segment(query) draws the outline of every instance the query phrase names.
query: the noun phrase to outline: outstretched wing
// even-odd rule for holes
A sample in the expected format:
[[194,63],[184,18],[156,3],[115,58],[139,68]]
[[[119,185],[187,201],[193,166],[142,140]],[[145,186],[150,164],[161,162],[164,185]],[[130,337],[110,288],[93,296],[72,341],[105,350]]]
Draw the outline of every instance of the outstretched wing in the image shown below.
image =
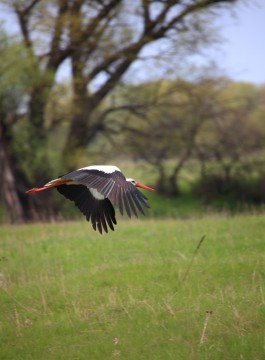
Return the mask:
[[115,205],[117,204],[122,215],[124,214],[124,208],[130,218],[132,213],[138,217],[137,210],[144,214],[143,207],[150,208],[146,202],[147,198],[131,183],[127,181],[125,177],[118,169],[111,172],[106,172],[95,169],[91,169],[89,168],[84,168],[74,171],[62,176],[61,179],[68,180],[81,184],[88,188],[96,189],[103,196],[111,201]]
[[79,209],[86,217],[87,221],[91,221],[94,230],[98,230],[102,235],[102,229],[107,233],[109,228],[114,231],[114,226],[112,226],[117,224],[115,216],[115,212],[113,207],[111,203],[107,198],[100,200],[96,199],[91,193],[89,189],[84,185],[61,185],[57,186],[57,190],[63,195],[67,198],[74,202]]

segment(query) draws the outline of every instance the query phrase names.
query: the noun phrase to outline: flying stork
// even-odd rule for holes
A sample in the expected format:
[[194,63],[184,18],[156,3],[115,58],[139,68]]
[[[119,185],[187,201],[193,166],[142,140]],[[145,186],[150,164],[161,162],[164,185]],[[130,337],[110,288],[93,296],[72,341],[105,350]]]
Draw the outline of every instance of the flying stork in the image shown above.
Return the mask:
[[126,178],[118,167],[110,165],[95,165],[84,167],[69,173],[49,182],[42,187],[30,189],[25,193],[32,194],[55,187],[60,193],[70,200],[73,201],[78,208],[86,217],[87,221],[91,221],[94,230],[98,230],[102,235],[102,228],[107,233],[109,228],[113,231],[116,224],[115,211],[113,205],[118,205],[121,214],[123,215],[124,209],[129,217],[133,214],[137,217],[137,210],[144,214],[143,207],[150,208],[146,202],[147,198],[136,188],[138,187],[147,190],[155,190],[130,178]]

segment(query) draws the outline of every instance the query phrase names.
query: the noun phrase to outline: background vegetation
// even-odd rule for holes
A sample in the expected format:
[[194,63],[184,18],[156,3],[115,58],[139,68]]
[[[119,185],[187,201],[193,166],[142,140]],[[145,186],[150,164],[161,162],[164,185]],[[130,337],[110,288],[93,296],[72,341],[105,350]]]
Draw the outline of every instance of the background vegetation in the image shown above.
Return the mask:
[[[172,198],[164,201],[174,205],[170,212],[180,203],[194,204],[194,210],[212,207],[235,209],[263,204],[265,196],[264,173],[264,86],[234,82],[223,75],[213,66],[203,69],[189,69],[189,57],[199,52],[205,52],[220,38],[213,22],[220,13],[234,9],[239,1],[210,0],[168,1],[126,1],[108,0],[44,1],[40,0],[2,1],[3,10],[17,21],[16,32],[9,32],[3,27],[0,32],[0,182],[1,221],[21,222],[30,220],[53,219],[63,216],[72,217],[71,206],[67,207],[57,194],[48,191],[44,196],[28,197],[24,191],[34,186],[42,185],[49,180],[77,167],[95,163],[119,165],[125,173],[153,185],[160,197]],[[58,75],[63,68],[68,68],[68,83],[58,82]]]

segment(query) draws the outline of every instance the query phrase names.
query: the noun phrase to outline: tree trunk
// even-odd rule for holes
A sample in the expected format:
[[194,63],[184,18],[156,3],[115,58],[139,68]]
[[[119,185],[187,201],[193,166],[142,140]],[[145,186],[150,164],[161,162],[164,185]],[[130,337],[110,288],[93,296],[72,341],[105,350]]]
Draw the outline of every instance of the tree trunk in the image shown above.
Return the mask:
[[12,168],[10,159],[8,154],[6,142],[4,138],[4,128],[2,124],[0,124],[0,184],[2,196],[2,200],[7,211],[9,218],[12,223],[19,223],[23,222],[24,218],[24,214],[23,210],[17,191],[15,179]]
[[95,135],[94,129],[91,125],[91,120],[92,112],[88,104],[88,99],[84,97],[80,94],[80,95],[75,97],[73,101],[74,103],[74,111],[71,122],[66,142],[63,150],[62,157],[64,161],[65,166],[69,171],[74,169],[78,164],[78,158],[84,151],[86,147],[90,140],[92,140]]
[[188,148],[172,171],[171,175],[167,176],[162,165],[161,164],[157,165],[159,172],[159,177],[156,186],[157,191],[161,194],[169,196],[177,196],[180,194],[180,190],[178,184],[178,177],[181,170],[189,158],[191,153],[191,149],[189,148]]
[[174,196],[176,196],[175,197],[180,195],[180,190],[177,182],[178,174],[180,174],[175,172],[169,177],[168,182],[169,186],[168,187],[168,191],[169,195]]
[[170,196],[175,196],[179,195],[179,189],[177,183],[177,174],[173,173],[171,176],[167,176],[165,172],[164,167],[160,164],[155,165],[157,166],[159,172],[159,176],[155,187],[157,192],[161,194],[161,195]]
[[[19,166],[19,161],[14,155],[10,147],[12,143],[12,132],[9,125],[5,124],[6,115],[2,113],[0,127],[0,172],[1,200],[5,207],[9,218],[12,223],[20,223],[29,220],[38,220],[47,218],[49,215],[50,204],[49,203],[49,196],[28,197],[24,192],[31,186],[47,182],[49,178],[49,169],[50,167],[46,152],[47,142],[47,133],[44,124],[44,118],[45,106],[49,89],[44,83],[42,88],[35,88],[35,91],[31,93],[31,98],[29,102],[29,123],[25,139],[30,145],[27,153],[22,155],[27,157],[27,162],[34,168],[33,177],[30,182],[26,179],[25,175]],[[40,159],[40,153],[42,154]]]
[[166,189],[166,177],[165,173],[164,168],[161,164],[155,164],[155,167],[157,167],[159,174],[158,179],[155,186],[157,192],[161,194],[164,194]]

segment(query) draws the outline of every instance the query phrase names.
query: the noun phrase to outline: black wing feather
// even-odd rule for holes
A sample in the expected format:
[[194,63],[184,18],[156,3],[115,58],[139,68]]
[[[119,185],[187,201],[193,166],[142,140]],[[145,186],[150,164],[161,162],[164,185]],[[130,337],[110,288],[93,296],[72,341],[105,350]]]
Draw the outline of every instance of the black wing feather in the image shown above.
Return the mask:
[[137,189],[135,187],[135,193],[134,191],[135,196],[142,204],[143,205],[147,208],[150,208],[148,204],[147,204],[145,200],[148,200],[148,198],[141,193],[143,192],[141,192]]
[[115,213],[113,208],[110,202],[108,205],[110,208],[108,209],[106,205],[106,208],[105,217],[110,228],[114,231],[113,223],[114,224],[116,224]]
[[134,193],[131,194],[135,204],[140,212],[143,214],[144,214],[144,212],[140,203],[138,199],[136,194]]
[[87,221],[91,221],[93,229],[102,233],[102,227],[106,233],[108,230],[106,222],[106,219],[110,229],[114,231],[114,227],[113,224],[117,224],[115,216],[115,211],[111,203],[107,198],[100,200],[95,199],[87,187],[83,185],[66,185],[62,184],[64,185],[57,186],[57,190],[68,199],[74,202],[78,208],[86,217]]
[[118,205],[121,215],[123,215],[123,188],[119,188],[118,195]]
[[136,217],[138,217],[137,211],[134,204],[133,199],[133,194],[129,192],[128,191],[127,196],[128,200],[131,208]]
[[129,194],[128,190],[125,189],[124,191],[124,195],[123,199],[126,212],[129,218],[131,218],[131,212],[130,203],[128,199]]
[[106,233],[108,233],[108,230],[105,217],[105,214],[103,214],[101,218],[101,221],[103,228]]

